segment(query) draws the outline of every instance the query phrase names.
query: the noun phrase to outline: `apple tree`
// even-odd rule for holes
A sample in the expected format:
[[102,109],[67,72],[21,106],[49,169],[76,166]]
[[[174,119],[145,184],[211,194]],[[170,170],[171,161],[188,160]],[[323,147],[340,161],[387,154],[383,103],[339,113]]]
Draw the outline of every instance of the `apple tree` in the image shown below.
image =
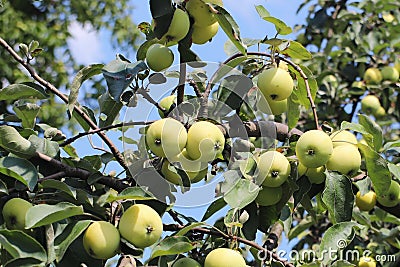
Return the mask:
[[[255,7],[262,23],[274,25],[274,32],[260,32],[260,39],[247,38],[221,0],[193,0],[181,1],[149,0],[150,18],[137,26],[144,38],[132,59],[118,53],[114,61],[85,66],[75,73],[65,94],[46,74],[47,66],[37,65],[47,48],[32,40],[20,40],[18,48],[8,40],[10,33],[0,35],[3,60],[24,69],[25,79],[11,82],[0,90],[0,99],[8,112],[1,117],[0,134],[1,264],[5,266],[201,266],[209,267],[248,266],[397,266],[399,262],[400,237],[399,92],[399,4],[384,0],[364,1],[303,1],[298,10],[309,8],[306,23],[292,28],[261,5]],[[78,133],[70,132],[67,123],[60,126],[42,117],[41,105],[55,99],[63,106],[63,112],[81,129]],[[229,39],[225,44],[226,60],[218,63],[196,52],[197,45],[215,46],[212,39],[219,30]],[[95,107],[82,105],[79,98],[86,84],[99,80],[100,92]],[[280,251],[279,242],[284,239],[294,240],[293,251]],[[201,217],[190,211],[203,206]],[[297,37],[294,41],[287,36],[295,31]],[[43,3],[45,11],[52,5]]]

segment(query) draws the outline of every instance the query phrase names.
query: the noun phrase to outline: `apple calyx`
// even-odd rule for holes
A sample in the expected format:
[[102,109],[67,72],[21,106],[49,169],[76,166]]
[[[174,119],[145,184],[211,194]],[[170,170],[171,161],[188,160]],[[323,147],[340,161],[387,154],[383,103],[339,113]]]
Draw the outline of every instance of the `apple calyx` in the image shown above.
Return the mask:
[[150,234],[153,230],[154,232],[154,228],[152,226],[148,226],[146,229],[148,234]]

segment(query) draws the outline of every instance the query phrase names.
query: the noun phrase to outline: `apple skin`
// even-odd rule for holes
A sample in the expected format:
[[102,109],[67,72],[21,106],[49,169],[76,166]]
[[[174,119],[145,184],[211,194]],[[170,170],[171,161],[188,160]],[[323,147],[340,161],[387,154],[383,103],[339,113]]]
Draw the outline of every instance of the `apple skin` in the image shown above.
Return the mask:
[[200,263],[193,259],[189,258],[183,258],[179,259],[173,263],[172,267],[202,267]]
[[386,207],[393,207],[399,204],[400,200],[400,187],[399,183],[393,180],[392,179],[390,186],[386,192],[382,195],[377,195],[377,201],[382,205]]
[[372,68],[368,68],[364,73],[363,78],[366,84],[375,84],[375,85],[379,84],[382,80],[382,75],[379,69],[374,67],[370,67]]
[[225,248],[218,248],[213,250],[207,255],[204,263],[204,267],[246,267],[246,263],[244,259],[241,254],[237,251],[231,249]]
[[217,34],[219,28],[219,24],[220,23],[216,22],[208,26],[200,26],[194,25],[193,27],[192,38],[192,42],[195,44],[204,44],[209,41]]
[[291,94],[293,90],[294,83],[292,78],[288,72],[280,68],[271,68],[266,70],[262,71],[258,78],[257,85],[260,90],[265,97],[275,101],[280,101],[288,98]]
[[24,230],[26,221],[25,218],[27,212],[33,205],[29,202],[23,199],[19,198],[13,198],[9,200],[8,200],[3,207],[2,214],[4,220],[6,224],[6,227],[11,230]]
[[299,163],[298,166],[298,172],[299,176],[303,176],[303,175],[307,176],[310,182],[311,183],[316,184],[320,184],[324,182],[326,178],[325,171],[325,166],[323,166],[316,168],[308,168],[303,165],[304,164]]
[[263,186],[261,190],[259,192],[255,200],[255,202],[261,206],[269,206],[277,204],[281,199],[282,197],[282,187],[269,187]]
[[122,237],[131,243],[136,247],[140,248],[144,248],[152,245],[158,241],[162,234],[163,226],[161,218],[157,212],[152,208],[144,204],[135,204],[128,208],[123,214],[120,219],[118,228],[120,233]]
[[120,245],[120,234],[118,230],[115,226],[108,222],[104,221],[95,221],[87,228],[83,237],[83,244],[84,248],[89,255],[94,258],[99,259],[108,259],[116,255]]
[[376,204],[376,194],[374,191],[370,190],[369,192],[363,195],[362,196],[360,191],[357,192],[355,202],[357,207],[362,211],[369,211],[373,209]]
[[318,130],[310,130],[301,135],[296,145],[296,154],[298,159],[301,164],[308,168],[317,168],[326,164],[331,156],[333,151],[333,144],[331,139],[325,132]]
[[159,72],[166,69],[171,66],[174,60],[174,55],[172,51],[167,47],[161,44],[152,44],[148,49],[146,53],[146,62],[150,69],[156,72]]
[[356,146],[350,145],[341,145],[343,146],[338,146],[333,149],[333,152],[326,165],[328,170],[337,171],[347,176],[352,177],[357,173],[360,168],[361,164],[361,155]]
[[290,164],[286,157],[280,153],[276,151],[267,151],[260,156],[257,160],[258,169],[259,171],[257,179],[260,182],[262,182],[262,185],[270,187],[278,187],[282,185],[286,181],[290,174],[291,170]]
[[[177,103],[176,102],[177,98],[176,95],[171,95],[164,98],[159,102],[159,106],[163,108],[167,111],[169,111],[170,110],[172,105]],[[158,112],[161,118],[163,118],[165,117],[163,112],[160,110],[158,110]]]
[[373,115],[374,117],[379,119],[384,117],[386,115],[386,111],[385,110],[382,106],[380,107],[375,111],[374,111]]
[[383,80],[385,80],[393,82],[397,82],[399,79],[399,73],[397,69],[395,67],[391,66],[386,66],[382,68],[381,72]]
[[[195,21],[193,25],[202,27],[209,26],[213,24],[217,21],[214,15],[210,10],[207,4],[199,0],[189,0],[186,4],[186,8],[191,16],[193,17],[194,21]],[[212,4],[216,4],[220,6],[224,6],[222,0],[208,0],[205,2],[208,2]]]
[[361,90],[365,90],[366,89],[365,85],[363,81],[354,81],[351,86],[352,88],[356,88]]
[[171,118],[165,118],[160,120],[156,121],[150,125],[146,133],[146,142],[152,152],[157,156],[170,158],[175,156],[182,152],[182,151],[186,145],[188,135],[186,129],[183,124],[176,120]]
[[167,46],[170,46],[175,45],[187,35],[189,31],[190,27],[190,21],[188,13],[183,10],[179,8],[177,8],[174,12],[173,17],[171,21],[171,23],[167,31],[160,40],[161,42]]
[[374,95],[366,95],[361,101],[361,109],[365,114],[370,115],[378,110],[381,106],[379,99]]
[[333,132],[330,136],[330,137],[333,143],[333,146],[334,148],[338,146],[345,145],[357,145],[358,141],[355,135],[350,132],[346,130],[341,130],[343,131],[339,131]]
[[216,125],[210,122],[206,121],[197,121],[189,128],[188,132],[186,148],[187,154],[190,158],[194,160],[198,160],[202,162],[208,162],[213,160],[221,154],[224,148],[225,142],[225,137]]
[[272,100],[272,99],[268,97],[264,97],[264,96],[261,92],[260,94],[257,103],[257,109],[266,114],[279,115],[287,111],[288,107],[287,104],[287,99],[286,99],[279,101]]
[[360,258],[358,265],[358,267],[376,267],[376,262],[373,258],[369,257],[366,257],[364,256]]

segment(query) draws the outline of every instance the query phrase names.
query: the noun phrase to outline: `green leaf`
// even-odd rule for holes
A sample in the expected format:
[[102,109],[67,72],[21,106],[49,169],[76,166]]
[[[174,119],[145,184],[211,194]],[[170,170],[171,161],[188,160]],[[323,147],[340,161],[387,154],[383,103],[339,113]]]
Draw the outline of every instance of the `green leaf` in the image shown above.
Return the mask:
[[339,260],[337,261],[336,261],[330,266],[335,267],[354,267],[355,265],[345,260]]
[[321,254],[319,258],[322,259],[322,263],[326,265],[332,258],[322,254],[328,251],[337,251],[338,253],[344,249],[353,239],[355,234],[354,229],[355,228],[361,229],[359,228],[363,227],[354,222],[341,222],[332,226],[326,230],[322,238],[320,246],[320,250],[319,250]]
[[107,119],[100,119],[99,122],[99,127],[103,127],[111,125],[115,120],[119,114],[120,111],[123,105],[122,103],[115,101],[110,97],[109,93],[105,92],[107,93],[102,94],[98,99],[100,109],[100,113],[105,115]]
[[56,255],[56,259],[58,263],[63,257],[66,251],[73,241],[81,235],[90,224],[93,221],[89,220],[82,220],[84,221],[79,221],[71,223],[68,223],[68,224],[61,234],[55,238],[54,243]]
[[55,189],[65,193],[73,198],[77,199],[76,198],[76,194],[74,190],[73,192],[68,185],[64,182],[52,179],[47,179],[49,180],[45,180],[40,183],[43,188],[46,189]]
[[19,105],[15,105],[14,104],[13,109],[19,119],[21,119],[22,127],[31,129],[35,126],[36,118],[39,112],[40,108],[38,105],[30,103],[25,103],[27,104]]
[[[297,81],[297,90],[294,90],[294,93],[297,95],[299,103],[304,106],[308,109],[311,108],[311,104],[309,98],[308,100],[306,81],[298,71],[294,71]],[[311,95],[311,98],[315,101],[316,96],[318,89],[318,85],[315,79],[313,74],[310,69],[303,65],[299,65],[299,66],[307,78],[307,83],[308,83]]]
[[285,35],[290,34],[292,31],[291,27],[287,26],[283,21],[272,16],[270,14],[262,5],[258,5],[257,7],[256,5],[256,9],[261,18],[273,24],[274,24],[275,27],[278,33],[278,34]]
[[104,66],[104,64],[93,64],[83,68],[77,73],[72,82],[68,99],[68,109],[70,113],[72,113],[78,97],[79,91],[80,88],[84,81],[85,81],[95,75],[101,74],[101,71]]
[[49,96],[42,87],[30,82],[26,83],[16,84],[12,84],[0,90],[0,100],[7,100],[12,101],[24,99],[47,99]]
[[333,224],[351,220],[352,213],[354,201],[354,195],[352,189],[352,184],[349,178],[345,176],[335,172],[326,172],[325,188],[322,194],[322,199],[328,209]]
[[400,165],[396,165],[392,163],[388,163],[388,168],[391,173],[398,179],[400,180]]
[[6,150],[22,158],[30,158],[35,155],[36,151],[34,146],[31,143],[31,142],[22,137],[20,133],[13,127],[6,125],[0,125],[0,146]]
[[382,194],[387,191],[390,185],[391,178],[391,174],[387,164],[386,160],[382,157],[370,147],[359,143],[358,147],[361,151],[365,159],[368,175],[370,178],[374,187],[374,189],[377,195]]
[[46,263],[47,258],[46,251],[39,242],[29,235],[21,231],[17,230],[6,230],[2,229],[4,230],[0,230],[0,243],[5,250],[14,258],[33,258]]
[[368,135],[369,134],[367,130],[361,125],[357,123],[351,123],[346,121],[342,121],[340,129],[343,130],[351,130],[357,132],[358,132],[364,135]]
[[314,223],[311,216],[307,216],[307,217],[299,222],[296,226],[291,229],[290,230],[288,234],[288,239],[291,240],[298,237],[301,234],[305,231],[308,231],[309,227],[313,225]]
[[41,138],[35,135],[30,135],[29,140],[36,149],[36,151],[46,155],[52,158],[56,158],[59,154],[59,145],[57,142],[47,139]]
[[382,130],[378,124],[370,118],[368,116],[361,114],[359,114],[358,119],[360,124],[365,128],[367,132],[371,134],[373,138],[373,146],[374,144],[375,151],[380,151],[378,150],[382,147],[383,139]]
[[192,223],[186,226],[180,230],[174,235],[176,236],[183,236],[190,231],[195,228],[198,227],[206,225],[204,222],[194,222],[196,223]]
[[147,40],[143,43],[142,43],[138,49],[136,54],[136,58],[138,61],[147,59],[146,58],[146,53],[149,47],[154,44],[158,43],[159,41],[159,40],[155,38],[153,39]]
[[4,266],[7,267],[33,267],[31,266],[40,267],[45,267],[46,265],[46,263],[34,258],[17,258],[7,262]]
[[195,248],[187,237],[181,236],[171,236],[173,237],[168,237],[164,239],[157,245],[153,248],[150,259],[151,259],[162,256],[171,255],[175,255],[183,253],[190,251]]
[[226,206],[227,204],[224,199],[225,198],[221,197],[212,202],[208,207],[201,220],[204,221],[211,217],[214,214]]
[[289,129],[291,129],[295,128],[297,124],[300,117],[300,106],[298,103],[298,98],[297,93],[296,91],[300,91],[298,90],[297,89],[294,94],[291,94],[287,100],[288,109],[287,113],[288,125]]
[[282,53],[294,59],[300,59],[305,60],[310,59],[312,58],[312,54],[300,43],[295,41],[289,41],[289,46],[282,50]]
[[154,197],[149,194],[149,193],[145,191],[140,187],[131,187],[124,189],[122,192],[117,195],[110,194],[107,199],[107,202],[112,202],[118,200],[147,200],[154,199]]
[[73,216],[80,215],[84,213],[82,206],[76,206],[70,203],[66,202],[61,202],[54,205],[42,204],[36,205],[29,209],[26,215],[26,227],[27,229],[39,227],[59,221]]
[[298,186],[299,190],[295,191],[294,195],[293,193],[294,203],[294,207],[298,207],[297,206],[302,200],[305,194],[306,195],[308,193],[312,186],[312,185],[307,177],[303,175],[303,176],[299,178],[296,182],[296,183]]
[[11,177],[19,181],[29,188],[29,190],[32,191],[36,185],[38,180],[38,174],[37,170],[34,165],[30,162],[28,160],[14,157],[4,157],[0,159],[0,173]]
[[[84,130],[85,131],[89,131],[90,128],[91,130],[91,125],[85,120],[82,117],[74,108],[72,115],[78,122]],[[96,123],[96,119],[94,117],[94,112],[90,108],[83,106],[81,108],[84,113],[95,123]],[[69,114],[69,111],[68,112]]]

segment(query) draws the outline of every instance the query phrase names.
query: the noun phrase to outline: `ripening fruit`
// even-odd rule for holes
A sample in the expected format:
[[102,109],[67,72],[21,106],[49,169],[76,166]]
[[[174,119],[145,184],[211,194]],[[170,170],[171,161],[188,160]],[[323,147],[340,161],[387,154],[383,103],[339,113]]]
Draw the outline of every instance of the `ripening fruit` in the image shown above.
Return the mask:
[[179,259],[173,263],[172,267],[201,267],[200,263],[193,259],[189,258],[183,258]]
[[174,12],[172,20],[167,32],[164,35],[161,39],[161,42],[169,46],[175,45],[187,35],[189,31],[190,25],[189,15],[184,10],[177,8]]
[[277,204],[281,199],[282,197],[282,187],[269,187],[263,186],[261,190],[259,192],[255,200],[256,203],[261,206],[269,206]]
[[167,47],[161,44],[152,44],[148,49],[146,53],[146,60],[147,64],[151,70],[158,72],[166,69],[171,66],[174,60],[174,55],[172,51]]
[[144,204],[135,204],[128,208],[123,214],[120,219],[118,228],[120,233],[122,237],[128,241],[136,247],[140,248],[144,248],[152,245],[158,241],[162,234],[163,226],[161,218],[157,212],[152,208]]
[[[203,27],[211,25],[217,22],[215,16],[210,10],[209,6],[202,1],[198,0],[189,0],[186,4],[186,8],[191,16],[193,17],[194,21],[194,25],[197,26]],[[224,6],[222,0],[208,0],[205,2],[208,2],[212,4],[216,4],[220,6]]]
[[357,192],[355,202],[357,207],[362,211],[369,211],[373,209],[376,204],[376,194],[374,191],[370,190],[369,192],[363,195],[362,196],[360,191]]
[[294,83],[292,78],[288,72],[280,68],[272,68],[265,70],[259,75],[257,83],[258,88],[260,89],[263,95],[267,98],[269,97],[271,100],[280,101],[288,98],[291,94],[293,90]]
[[361,101],[361,109],[365,114],[370,115],[377,111],[381,106],[379,99],[374,95],[366,95]]
[[161,157],[165,157],[170,158],[175,156],[182,152],[186,144],[187,140],[187,133],[186,129],[183,124],[176,120],[171,118],[165,118],[152,123],[149,127],[146,133],[146,142],[150,149],[156,156]]
[[198,160],[202,162],[207,162],[211,161],[220,156],[224,148],[225,142],[225,138],[219,128],[214,124],[210,122],[206,121],[200,121],[195,123],[189,128],[188,133],[188,138],[187,142],[186,149],[188,155],[191,159]]
[[342,146],[337,146],[333,149],[333,153],[326,164],[327,170],[337,171],[347,176],[352,177],[357,173],[360,168],[361,164],[361,155],[358,150],[356,146],[350,145],[340,145]]
[[386,191],[381,195],[377,195],[377,201],[382,205],[386,207],[393,207],[399,204],[400,200],[400,187],[399,183],[393,180],[392,179],[390,186],[387,191]]
[[354,81],[351,86],[352,88],[356,88],[361,90],[365,90],[366,88],[363,81]]
[[345,130],[340,130],[342,131],[337,131],[333,132],[330,136],[333,143],[333,146],[334,148],[338,146],[345,145],[354,144],[352,145],[357,145],[358,141],[355,135],[353,134],[349,131]]
[[373,258],[369,257],[366,257],[364,256],[360,258],[358,265],[358,267],[376,267],[376,262]]
[[397,82],[399,79],[399,73],[397,69],[395,67],[391,66],[384,66],[381,71],[383,81],[384,80],[385,80],[393,82]]
[[382,118],[386,115],[386,111],[385,110],[382,106],[378,108],[373,114],[375,118]]
[[366,84],[379,84],[382,80],[382,75],[379,69],[374,67],[370,67],[372,68],[368,68],[365,72],[363,78]]
[[200,26],[194,25],[193,27],[192,38],[192,42],[195,44],[203,44],[209,41],[217,34],[219,28],[219,24],[220,23],[216,22],[208,26]]
[[[159,102],[159,106],[163,108],[167,111],[170,111],[172,105],[175,104],[176,106],[176,99],[177,99],[176,95],[171,95],[164,98]],[[158,109],[158,112],[161,118],[163,118],[165,117],[163,112],[162,111]]]
[[120,245],[120,234],[118,230],[115,226],[108,222],[104,221],[95,221],[87,228],[83,237],[83,244],[84,248],[89,255],[94,258],[99,259],[108,259],[116,255]]
[[5,203],[3,207],[2,214],[4,220],[6,224],[6,227],[10,230],[24,230],[26,221],[25,218],[27,212],[33,205],[29,202],[21,198],[12,198]]
[[287,105],[287,99],[282,100],[280,101],[276,101],[264,96],[265,95],[260,94],[257,104],[257,109],[266,114],[279,115],[287,111],[288,106]]
[[241,254],[237,251],[231,249],[225,248],[219,248],[212,250],[207,256],[204,263],[204,267],[246,267],[246,263],[244,259]]
[[299,163],[298,166],[298,172],[299,176],[305,175],[306,176],[307,176],[310,182],[311,183],[316,184],[320,184],[324,182],[326,178],[325,171],[325,166],[323,166],[316,168],[308,168],[303,165],[304,164]]
[[265,186],[272,187],[278,187],[282,185],[286,181],[290,174],[291,170],[290,164],[286,157],[282,154],[276,151],[268,151],[262,154],[257,160],[257,164],[259,172],[257,180]]
[[325,165],[328,161],[332,154],[333,150],[333,144],[331,139],[325,132],[318,130],[310,130],[301,135],[296,145],[296,155],[300,163],[309,168],[316,168]]

